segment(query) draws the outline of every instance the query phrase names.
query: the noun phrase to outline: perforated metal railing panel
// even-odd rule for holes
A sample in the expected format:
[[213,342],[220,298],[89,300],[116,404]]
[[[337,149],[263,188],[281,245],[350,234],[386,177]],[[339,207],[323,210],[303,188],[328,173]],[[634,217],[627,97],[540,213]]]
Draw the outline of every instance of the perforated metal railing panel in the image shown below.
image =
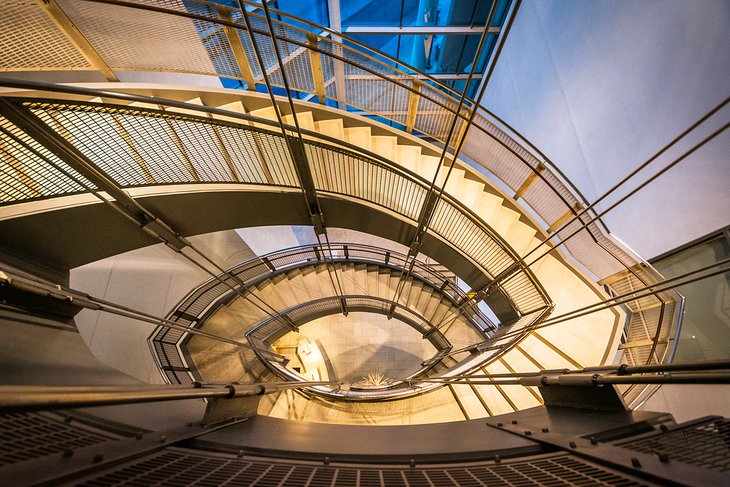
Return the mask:
[[724,472],[730,471],[730,420],[723,418],[712,418],[668,431],[652,434],[643,438],[619,442],[618,446],[635,451],[652,454],[666,454],[672,460],[699,466],[706,469]]
[[496,464],[492,462],[478,462],[466,464],[416,467],[398,466],[325,465],[301,462],[272,460],[260,458],[245,458],[178,448],[168,449],[79,480],[76,485],[93,486],[123,485],[128,486],[170,486],[185,485],[208,486],[287,486],[308,487],[341,486],[364,487],[394,487],[485,486],[489,485],[520,486],[637,486],[645,484],[626,475],[562,453],[550,454]]
[[33,69],[93,69],[82,53],[81,53],[56,25],[41,5],[33,1],[0,0],[0,23],[3,27],[0,37],[0,66],[7,71],[21,71]]
[[114,440],[120,437],[110,433],[104,432],[83,424],[78,421],[65,421],[62,415],[51,413],[13,413],[0,415],[0,466],[11,464],[62,452],[67,449],[75,449]]

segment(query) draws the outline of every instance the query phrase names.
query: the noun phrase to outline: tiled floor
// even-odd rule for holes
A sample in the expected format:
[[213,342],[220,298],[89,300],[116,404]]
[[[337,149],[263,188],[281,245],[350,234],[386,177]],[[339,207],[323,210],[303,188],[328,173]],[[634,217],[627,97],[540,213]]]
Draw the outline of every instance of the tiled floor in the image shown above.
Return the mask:
[[342,315],[327,316],[310,322],[300,327],[300,334],[290,333],[277,342],[278,346],[294,346],[302,336],[312,341],[318,340],[331,361],[338,382],[360,382],[368,373],[380,373],[391,379],[400,379],[416,371],[423,360],[432,357],[436,352],[435,348],[415,330],[406,324],[395,319],[389,320],[383,315],[353,312],[346,317]]

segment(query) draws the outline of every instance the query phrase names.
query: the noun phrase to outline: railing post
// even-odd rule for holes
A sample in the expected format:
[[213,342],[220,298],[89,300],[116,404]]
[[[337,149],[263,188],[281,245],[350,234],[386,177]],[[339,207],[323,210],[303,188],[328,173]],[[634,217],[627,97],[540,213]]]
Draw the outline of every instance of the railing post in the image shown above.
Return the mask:
[[465,120],[465,118],[461,118],[459,123],[460,123],[459,129],[456,137],[450,147],[456,148],[457,147],[461,147],[463,143],[462,141],[467,135],[468,130],[471,125],[468,121],[469,117],[467,112],[467,116]]
[[410,133],[413,131],[415,124],[420,96],[421,86],[422,85],[421,81],[414,77],[413,80],[413,89],[410,93],[408,104],[408,110],[406,118],[406,132]]
[[267,268],[273,272],[274,271],[276,271],[276,267],[272,264],[269,258],[264,256],[263,258],[262,256],[262,262],[265,264]]
[[321,54],[317,51],[319,38],[311,32],[307,32],[306,36],[308,45],[310,47],[307,51],[309,56],[312,78],[314,82],[315,90],[319,103],[325,106],[326,102],[326,95],[324,78],[320,55]]
[[107,81],[118,82],[119,80],[109,66],[67,15],[57,3],[56,0],[36,0],[36,3],[42,7],[51,19],[91,65],[95,68],[100,71]]
[[[170,133],[171,137],[175,143],[189,173],[194,181],[199,182],[200,178],[198,173],[196,169],[192,163],[190,158],[188,155],[187,150],[184,144],[177,133],[172,123],[169,119],[165,119],[167,125]],[[160,109],[164,109],[164,107],[160,106]]]
[[[223,32],[227,39],[236,62],[242,77],[246,83],[248,90],[255,91],[255,79],[239,35],[237,29],[227,25],[223,25]],[[232,17],[230,11],[222,8],[216,8],[219,19],[228,22],[232,22]]]
[[569,209],[560,217],[548,228],[547,232],[551,234],[558,229],[574,215],[578,214],[584,207],[577,201],[573,206],[573,207]]
[[531,186],[535,182],[539,176],[546,168],[545,164],[539,163],[532,173],[528,176],[515,193],[513,197],[514,200],[517,200],[523,196]]
[[16,175],[21,184],[27,188],[31,195],[31,197],[38,197],[43,195],[39,185],[28,172],[21,161],[21,158],[16,158],[12,156],[11,147],[2,140],[0,140],[0,158]]
[[137,149],[134,143],[134,139],[132,137],[116,116],[112,113],[112,118],[118,133],[122,139],[123,139],[139,168],[142,172],[148,184],[155,184],[156,182],[149,166]]

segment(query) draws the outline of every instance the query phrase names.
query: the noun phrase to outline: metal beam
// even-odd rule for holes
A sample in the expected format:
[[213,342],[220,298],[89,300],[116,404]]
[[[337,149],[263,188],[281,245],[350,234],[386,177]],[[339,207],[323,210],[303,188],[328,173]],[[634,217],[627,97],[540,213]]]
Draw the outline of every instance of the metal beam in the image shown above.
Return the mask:
[[[550,226],[547,231],[548,233],[553,234],[557,230],[563,227],[565,223],[569,220],[575,215],[579,214],[583,208],[580,202],[576,202],[571,209],[570,208],[561,216],[554,222]],[[515,195],[515,199],[517,199],[518,195]],[[535,175],[535,173],[532,174]]]
[[43,8],[51,19],[91,65],[102,73],[103,76],[109,81],[118,82],[119,80],[110,67],[56,2],[56,0],[36,0],[36,3]]
[[413,82],[416,91],[410,92],[408,106],[408,110],[406,118],[406,132],[411,133],[415,125],[416,118],[417,116],[418,104],[420,96],[421,83],[415,80]]
[[299,381],[294,382],[212,385],[202,385],[198,383],[181,386],[160,385],[70,386],[1,385],[0,386],[0,412],[4,413],[77,408],[191,399],[208,399],[219,398],[228,399],[268,394],[288,389],[300,389],[313,386],[332,385],[330,381]]
[[538,178],[538,174],[543,172],[546,168],[545,164],[539,163],[534,172],[531,173],[525,180],[515,193],[513,199],[517,200],[523,196],[532,185]]
[[[481,35],[484,30],[483,26],[474,27],[464,26],[407,26],[403,27],[393,26],[349,26],[342,33],[352,34],[375,35],[427,35],[431,34],[438,35],[446,35],[450,34],[461,35]],[[493,26],[489,28],[488,34],[498,34],[502,31],[500,27]]]
[[43,195],[39,185],[28,172],[22,161],[17,158],[12,154],[10,146],[7,145],[5,141],[0,139],[0,160],[3,160],[12,170],[16,175],[17,179],[29,190],[33,197],[39,197]]

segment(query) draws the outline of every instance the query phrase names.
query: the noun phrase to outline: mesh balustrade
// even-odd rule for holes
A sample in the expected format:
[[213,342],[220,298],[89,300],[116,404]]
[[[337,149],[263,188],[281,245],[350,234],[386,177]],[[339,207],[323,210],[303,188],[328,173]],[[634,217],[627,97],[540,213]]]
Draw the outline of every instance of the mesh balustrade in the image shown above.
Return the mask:
[[[59,5],[104,62],[114,70],[176,72],[244,79],[243,70],[250,70],[257,83],[263,79],[239,10],[200,1],[137,1],[124,4],[75,0],[59,0]],[[327,29],[276,11],[275,27],[278,47],[284,60],[284,72],[293,90],[314,95],[319,81],[325,88],[325,96],[346,106],[401,124],[440,143],[444,143],[458,103],[459,94],[397,61]],[[449,145],[454,146],[460,134],[464,138],[463,154],[488,175],[498,178],[535,212],[548,231],[555,230],[589,204],[557,167],[504,122],[481,108],[470,127],[465,125],[473,102],[467,100]],[[103,132],[114,145],[104,149],[128,162],[120,181],[129,184],[173,183],[197,172],[201,181],[227,181],[240,179],[260,183],[263,167],[238,160],[221,165],[218,150],[211,144],[213,128],[198,129],[199,154],[180,154],[176,144],[130,147],[125,132],[134,131],[128,114],[105,114],[107,125]],[[84,55],[63,34],[40,5],[28,2],[4,2],[0,21],[12,27],[0,30],[0,68],[13,71],[93,69]],[[565,244],[567,252],[613,294],[621,294],[619,290],[657,282],[662,277],[640,258],[612,238],[600,220],[587,225]],[[681,315],[682,296],[673,291],[656,295],[649,307],[633,303],[623,345],[624,361],[630,364],[656,363],[670,360]],[[14,162],[4,169],[1,197],[3,204],[82,190],[76,181],[44,166],[40,173],[34,167],[36,156],[3,137],[0,153]],[[252,12],[253,36],[274,86],[284,86],[264,17]],[[223,24],[236,29],[246,57],[236,57]],[[592,209],[556,235],[563,238],[596,216]],[[298,186],[291,167],[278,166],[277,183]],[[183,120],[168,120],[155,127],[158,136],[190,124]],[[144,158],[162,155],[183,162],[175,168],[162,168]],[[267,148],[285,162],[287,156],[281,142],[260,133],[268,142]],[[472,250],[471,259],[493,272],[501,265]],[[220,126],[216,129],[235,140],[246,154],[251,141]],[[219,159],[214,168],[198,164],[201,153]],[[411,202],[417,202],[422,188],[410,187]],[[78,144],[90,148],[94,143],[75,133]],[[448,240],[448,226],[430,229]],[[337,156],[342,163],[354,168],[360,161]],[[316,70],[309,55],[319,56],[323,70]],[[519,309],[526,314],[533,312],[529,298]],[[77,111],[73,116],[79,124],[91,123]],[[341,187],[319,184],[322,191],[337,191]],[[401,201],[398,211],[408,213],[408,201]],[[308,42],[307,33],[314,34],[316,42]],[[502,284],[509,294],[510,283]]]

